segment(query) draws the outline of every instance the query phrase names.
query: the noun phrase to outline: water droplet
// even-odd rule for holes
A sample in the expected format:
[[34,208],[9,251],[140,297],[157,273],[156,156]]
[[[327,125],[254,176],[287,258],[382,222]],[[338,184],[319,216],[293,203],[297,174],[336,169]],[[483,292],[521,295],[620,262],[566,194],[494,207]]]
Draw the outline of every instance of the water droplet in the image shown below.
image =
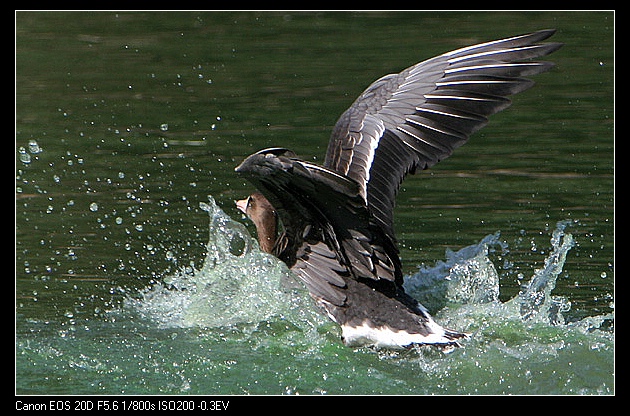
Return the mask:
[[90,211],[94,212],[98,211],[99,208],[97,203],[93,202],[92,202],[89,207]]
[[42,150],[35,139],[30,139],[28,145],[30,153],[35,154],[40,153]]
[[165,131],[169,130],[168,129],[168,124],[166,123],[164,123],[160,125],[160,130]]
[[18,152],[19,154],[19,158],[22,163],[27,164],[31,162],[31,156],[27,153],[25,148],[23,147],[19,147]]

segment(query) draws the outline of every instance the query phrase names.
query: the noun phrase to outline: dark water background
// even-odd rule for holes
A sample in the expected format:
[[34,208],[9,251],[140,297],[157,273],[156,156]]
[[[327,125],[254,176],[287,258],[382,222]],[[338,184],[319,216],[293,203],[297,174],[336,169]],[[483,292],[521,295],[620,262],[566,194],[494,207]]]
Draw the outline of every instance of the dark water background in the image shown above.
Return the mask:
[[[16,12],[16,392],[21,393],[320,393],[486,393],[611,393],[613,342],[605,343],[607,352],[592,385],[576,386],[569,383],[536,389],[508,388],[489,370],[482,389],[463,379],[449,385],[447,370],[418,389],[412,380],[420,373],[431,374],[426,362],[388,361],[369,353],[346,351],[326,323],[314,351],[302,345],[298,361],[290,347],[252,348],[252,340],[241,333],[225,339],[203,328],[185,329],[177,340],[157,326],[138,327],[113,321],[110,313],[125,309],[125,299],[186,267],[200,271],[208,251],[208,214],[198,207],[210,194],[228,215],[254,229],[235,209],[233,201],[250,193],[251,186],[234,175],[233,168],[247,155],[263,147],[288,146],[306,159],[322,162],[331,128],[341,114],[374,79],[441,53],[480,42],[546,28],[558,28],[553,39],[566,45],[551,56],[557,67],[536,78],[537,86],[514,98],[512,107],[498,115],[449,159],[405,181],[398,199],[395,222],[406,274],[445,259],[445,250],[473,245],[497,231],[507,250],[489,256],[500,274],[500,301],[511,300],[551,253],[550,239],[558,221],[567,220],[575,241],[552,293],[570,301],[567,323],[612,313],[614,296],[614,12],[228,12]],[[146,372],[161,354],[141,345],[163,337],[174,342],[162,345],[165,355],[197,357],[184,375],[173,363],[159,365],[151,377],[125,375],[124,362],[129,350],[138,355],[136,373]],[[344,357],[331,378],[310,374],[307,369],[327,366],[332,357]],[[503,369],[504,356],[487,362]],[[350,362],[356,370],[352,377],[344,372]],[[256,332],[257,347],[266,335]],[[255,361],[263,353],[265,366]]]

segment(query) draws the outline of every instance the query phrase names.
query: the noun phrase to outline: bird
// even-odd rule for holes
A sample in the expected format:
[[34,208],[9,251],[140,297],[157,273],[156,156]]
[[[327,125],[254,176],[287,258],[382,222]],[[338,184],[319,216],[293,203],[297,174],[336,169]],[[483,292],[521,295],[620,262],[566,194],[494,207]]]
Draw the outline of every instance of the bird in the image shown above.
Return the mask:
[[293,151],[280,147],[263,149],[247,157],[235,168],[236,174],[250,182],[256,189],[249,197],[235,202],[236,206],[254,223],[261,250],[274,255],[284,262],[304,285],[320,310],[341,327],[341,340],[345,346],[403,349],[429,345],[446,352],[456,349],[470,334],[440,326],[421,303],[405,292],[403,270],[393,223],[395,200],[402,182],[407,176],[429,168],[450,155],[488,122],[488,116],[503,110],[512,103],[508,97],[532,87],[533,81],[527,77],[545,72],[554,66],[553,62],[537,60],[559,49],[564,44],[557,42],[543,42],[555,33],[555,29],[547,29],[461,48],[415,64],[398,73],[386,75],[373,82],[340,117],[334,126],[322,165],[300,159]]

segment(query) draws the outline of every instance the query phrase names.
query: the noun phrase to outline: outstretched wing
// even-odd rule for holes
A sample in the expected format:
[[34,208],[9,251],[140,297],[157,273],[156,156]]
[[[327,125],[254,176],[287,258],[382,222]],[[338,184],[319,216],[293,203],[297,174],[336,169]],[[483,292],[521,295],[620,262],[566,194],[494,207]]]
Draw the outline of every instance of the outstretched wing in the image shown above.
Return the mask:
[[359,184],[361,194],[366,200],[374,218],[390,238],[395,242],[392,221],[396,194],[402,181],[408,173],[427,168],[452,154],[453,150],[465,143],[472,134],[487,123],[487,117],[508,107],[510,103],[508,96],[521,92],[533,85],[533,81],[522,77],[543,73],[554,65],[549,62],[536,62],[530,60],[547,55],[561,47],[562,43],[538,43],[552,36],[555,30],[542,30],[529,34],[480,44],[452,51],[412,66],[397,74],[386,75],[370,85],[337,122],[330,139],[324,166],[353,179]]

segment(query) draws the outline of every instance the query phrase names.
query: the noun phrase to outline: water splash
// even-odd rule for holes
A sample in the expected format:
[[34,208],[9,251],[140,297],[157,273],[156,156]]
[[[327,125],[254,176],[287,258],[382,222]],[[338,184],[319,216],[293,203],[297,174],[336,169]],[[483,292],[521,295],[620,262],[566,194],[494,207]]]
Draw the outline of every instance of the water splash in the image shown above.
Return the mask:
[[[459,311],[448,318],[458,328],[465,326],[480,327],[469,318],[473,315],[482,322],[493,316],[525,323],[540,323],[553,326],[566,324],[564,314],[570,310],[571,302],[564,296],[551,295],[561,274],[568,254],[575,244],[573,236],[565,230],[572,221],[566,220],[557,223],[550,240],[551,249],[544,261],[544,267],[536,270],[517,296],[503,303],[499,301],[499,273],[488,255],[500,249],[502,255],[508,252],[507,243],[501,241],[499,232],[487,236],[478,243],[455,252],[446,249],[446,261],[438,261],[434,267],[422,266],[416,274],[406,277],[404,286],[407,292],[433,311],[439,311],[449,305],[457,307]],[[605,326],[614,321],[612,314],[600,317],[590,317],[572,325],[576,327],[585,327],[591,330]]]
[[518,297],[512,301],[520,304],[520,314],[525,321],[539,317],[551,324],[564,324],[562,313],[569,311],[571,304],[565,297],[551,296],[551,291],[555,288],[557,279],[561,272],[568,252],[574,245],[573,235],[565,233],[565,229],[570,221],[559,221],[553,231],[551,241],[552,251],[545,261],[543,269],[536,269],[534,275],[525,289],[521,291]]
[[255,326],[262,322],[279,321],[298,328],[308,329],[318,324],[321,319],[310,303],[310,298],[298,284],[284,263],[272,256],[260,251],[257,241],[252,238],[243,224],[233,220],[218,207],[212,197],[208,196],[209,202],[200,204],[201,209],[207,212],[210,218],[207,252],[202,268],[198,270],[193,267],[183,268],[143,291],[139,298],[128,299],[127,304],[145,318],[155,321],[162,327],[198,327],[213,328],[246,325]]
[[474,334],[449,356],[430,348],[390,352],[366,348],[348,349],[339,341],[339,328],[318,312],[305,290],[290,287],[291,274],[279,260],[261,252],[243,225],[224,215],[211,198],[203,207],[210,219],[207,255],[201,268],[188,267],[151,285],[133,298],[128,298],[122,311],[111,311],[110,319],[77,326],[60,337],[43,335],[60,329],[43,322],[41,330],[30,330],[16,342],[17,360],[22,367],[18,391],[41,394],[42,368],[49,375],[45,393],[178,394],[279,394],[284,393],[393,394],[614,394],[614,334],[610,330],[613,314],[562,324],[561,314],[553,314],[555,299],[551,293],[574,241],[561,222],[554,231],[544,268],[534,271],[520,295],[502,303],[498,298],[500,272],[490,259],[509,251],[497,232],[460,251],[447,251],[445,260],[406,278],[405,288],[424,301],[434,301],[431,309],[438,323]]
[[[519,294],[506,302],[498,300],[499,274],[488,255],[499,249],[501,256],[509,252],[507,244],[499,240],[499,233],[489,235],[477,244],[466,247],[456,252],[447,251],[445,261],[438,262],[435,267],[422,267],[415,275],[406,277],[405,289],[427,305],[441,325],[472,333],[471,338],[447,360],[428,356],[393,357],[380,355],[388,360],[399,360],[402,366],[415,366],[436,386],[449,386],[443,391],[458,394],[598,394],[614,393],[614,313],[588,317],[566,324],[563,314],[570,310],[571,304],[566,298],[552,294],[574,242],[572,235],[567,232],[568,220],[556,223],[550,241],[551,246],[542,268],[534,270]],[[502,271],[509,274],[509,267]]]
[[498,301],[499,293],[499,276],[495,267],[488,257],[489,252],[498,247],[505,251],[507,245],[499,240],[500,232],[488,235],[477,244],[466,247],[456,252],[446,249],[446,261],[438,261],[436,265],[432,267],[422,266],[417,274],[405,278],[404,289],[431,310],[440,310],[449,302],[461,304],[478,304]]
[[[145,318],[157,322],[158,326],[179,328],[196,327],[223,327],[239,325],[257,325],[263,322],[279,320],[302,330],[310,330],[328,321],[317,312],[306,291],[282,262],[272,256],[262,252],[243,224],[233,220],[218,207],[212,197],[208,196],[209,202],[199,204],[210,218],[207,254],[201,268],[187,267],[144,290],[139,297],[127,300],[127,304]],[[490,318],[525,323],[541,322],[547,325],[561,325],[565,323],[563,314],[570,310],[571,303],[564,297],[551,294],[562,271],[568,253],[574,245],[573,236],[565,231],[569,221],[560,221],[551,236],[551,250],[545,261],[543,268],[535,270],[529,282],[516,297],[506,302],[499,302],[500,275],[489,256],[497,251],[502,255],[508,252],[507,242],[501,241],[499,232],[487,236],[478,243],[455,251],[446,249],[446,261],[438,261],[434,267],[421,266],[416,274],[405,277],[404,289],[432,311],[440,313],[444,323],[454,328],[475,332],[488,327]],[[583,324],[590,328],[609,319]]]

